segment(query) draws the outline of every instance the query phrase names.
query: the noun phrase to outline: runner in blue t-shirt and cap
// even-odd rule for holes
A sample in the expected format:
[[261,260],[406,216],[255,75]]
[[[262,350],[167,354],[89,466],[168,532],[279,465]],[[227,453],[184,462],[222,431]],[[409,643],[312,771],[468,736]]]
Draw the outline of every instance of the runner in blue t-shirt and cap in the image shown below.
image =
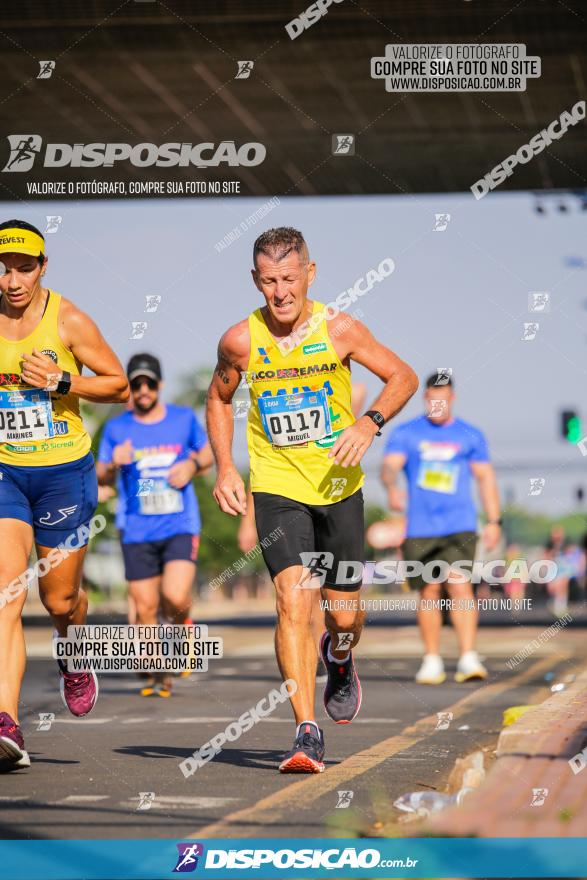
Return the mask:
[[[130,359],[127,370],[131,391],[132,408],[109,421],[104,428],[98,456],[97,473],[100,484],[112,485],[119,476],[121,491],[119,501],[123,506],[117,517],[117,523],[124,523],[121,539],[129,593],[136,605],[137,624],[157,624],[158,615],[173,623],[191,623],[189,618],[199,541],[200,515],[191,478],[210,469],[213,459],[204,429],[190,408],[162,403],[159,395],[162,384],[160,360],[149,354],[137,354]],[[149,679],[141,691],[142,696],[171,696],[171,680],[169,676],[158,675]]]
[[[487,521],[483,535],[485,548],[491,551],[499,542],[501,523],[498,488],[485,437],[479,429],[452,415],[454,396],[452,377],[440,370],[428,378],[424,392],[427,413],[397,427],[387,438],[381,479],[388,488],[390,510],[401,510],[404,504],[396,483],[398,473],[404,470],[408,487],[408,506],[406,539],[402,548],[405,561],[416,561],[425,565],[439,559],[449,565],[468,559],[470,571],[475,552],[477,515],[472,495],[472,477],[476,478]],[[409,576],[408,581],[421,587],[421,599],[439,600],[444,586],[452,603],[450,614],[459,642],[460,654],[455,678],[458,682],[487,678],[487,671],[480,661],[475,648],[478,615],[476,608],[471,607],[474,594],[470,580],[465,581],[461,569],[458,582],[431,583],[418,576]],[[418,620],[425,648],[425,656],[416,677],[418,684],[441,684],[445,679],[444,664],[439,652],[442,617],[440,607],[418,609]],[[437,578],[441,572],[437,567],[432,576]]]

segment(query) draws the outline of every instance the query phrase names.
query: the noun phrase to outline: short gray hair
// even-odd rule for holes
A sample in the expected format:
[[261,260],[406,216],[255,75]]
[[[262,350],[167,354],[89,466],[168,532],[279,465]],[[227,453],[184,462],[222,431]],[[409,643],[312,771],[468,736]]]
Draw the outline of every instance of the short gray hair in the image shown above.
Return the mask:
[[270,229],[264,232],[256,239],[253,249],[253,260],[256,267],[257,261],[257,255],[261,253],[271,257],[279,261],[283,259],[293,251],[297,252],[301,258],[308,258],[308,249],[304,238],[301,232],[291,227],[281,227]]

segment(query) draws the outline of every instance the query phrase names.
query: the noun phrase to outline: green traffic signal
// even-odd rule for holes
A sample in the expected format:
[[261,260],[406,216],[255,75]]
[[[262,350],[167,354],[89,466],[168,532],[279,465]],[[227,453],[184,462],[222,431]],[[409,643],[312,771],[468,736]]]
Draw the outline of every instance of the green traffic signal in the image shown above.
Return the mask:
[[576,444],[581,440],[582,436],[581,420],[576,411],[572,410],[566,410],[561,412],[561,434],[564,439],[571,443]]
[[566,439],[570,442],[574,444],[578,443],[581,438],[581,424],[580,419],[576,416],[569,418],[567,425],[567,430]]

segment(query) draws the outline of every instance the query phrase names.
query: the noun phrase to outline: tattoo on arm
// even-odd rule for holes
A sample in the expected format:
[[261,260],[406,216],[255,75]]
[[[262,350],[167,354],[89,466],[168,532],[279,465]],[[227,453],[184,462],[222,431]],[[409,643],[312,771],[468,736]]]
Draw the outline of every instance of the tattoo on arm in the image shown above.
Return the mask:
[[221,380],[225,384],[229,384],[230,380],[229,376],[223,367],[219,364],[218,364],[215,371]]

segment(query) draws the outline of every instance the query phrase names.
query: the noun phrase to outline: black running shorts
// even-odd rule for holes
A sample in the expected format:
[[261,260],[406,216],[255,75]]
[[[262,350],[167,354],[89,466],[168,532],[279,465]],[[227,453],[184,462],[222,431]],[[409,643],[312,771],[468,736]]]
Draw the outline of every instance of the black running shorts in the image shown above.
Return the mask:
[[353,591],[359,589],[361,582],[360,568],[338,564],[348,561],[358,562],[362,566],[364,559],[364,503],[361,489],[345,499],[328,505],[308,505],[280,495],[263,492],[253,492],[257,532],[265,562],[272,577],[286,568],[303,564],[319,575],[326,572],[322,586],[341,591]]
[[162,574],[165,566],[169,562],[178,560],[196,562],[198,553],[199,541],[199,535],[187,534],[178,534],[162,540],[146,542],[128,543],[122,543],[122,547],[125,569],[125,576],[128,581],[136,581],[158,576]]
[[[444,562],[450,565],[463,560],[474,562],[477,539],[476,533],[471,531],[465,531],[436,537],[420,537],[406,538],[402,546],[402,553],[404,561],[412,561],[419,562],[425,565],[438,561]],[[420,575],[408,575],[406,579],[407,583],[414,588],[422,589],[426,584],[424,578]]]

